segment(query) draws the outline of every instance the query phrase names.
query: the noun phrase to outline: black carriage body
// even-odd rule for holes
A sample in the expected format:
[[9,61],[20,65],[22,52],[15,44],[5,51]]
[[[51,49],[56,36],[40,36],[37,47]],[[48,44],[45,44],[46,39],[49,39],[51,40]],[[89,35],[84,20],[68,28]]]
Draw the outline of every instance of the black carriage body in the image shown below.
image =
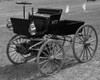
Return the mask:
[[36,28],[36,34],[32,36],[36,36],[40,37],[38,36],[47,34],[60,35],[66,35],[75,34],[76,30],[82,25],[85,23],[83,21],[79,21],[65,20],[60,20],[61,15],[62,11],[62,9],[53,9],[39,8],[37,13],[33,15],[29,15],[29,18],[27,19],[11,18],[11,20],[13,28],[14,33],[24,35],[29,35],[30,37],[30,34],[28,30],[30,25],[33,20]]
[[48,33],[56,35],[68,35],[75,34],[78,28],[84,24],[84,22],[78,21],[66,20],[62,20],[60,21],[56,24],[52,25],[49,29]]

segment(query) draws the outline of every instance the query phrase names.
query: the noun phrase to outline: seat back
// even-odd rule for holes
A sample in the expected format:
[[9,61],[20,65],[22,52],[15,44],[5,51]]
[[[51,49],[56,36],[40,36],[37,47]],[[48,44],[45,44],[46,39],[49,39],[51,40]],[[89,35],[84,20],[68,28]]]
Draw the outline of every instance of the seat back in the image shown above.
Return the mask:
[[62,9],[55,9],[51,8],[53,9],[49,8],[39,8],[37,12],[37,13],[46,14],[52,14],[50,15],[55,14],[61,14],[62,13]]
[[37,12],[37,13],[42,14],[47,14],[51,16],[51,21],[56,20],[58,20],[59,21],[62,13],[62,9],[55,9],[51,8],[53,9],[49,8],[39,8]]

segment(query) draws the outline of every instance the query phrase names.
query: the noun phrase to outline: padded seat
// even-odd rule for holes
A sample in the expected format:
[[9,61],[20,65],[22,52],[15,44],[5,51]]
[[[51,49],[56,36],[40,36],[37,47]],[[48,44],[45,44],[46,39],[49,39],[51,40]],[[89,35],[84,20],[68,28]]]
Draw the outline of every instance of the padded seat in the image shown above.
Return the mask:
[[62,13],[62,9],[55,9],[51,8],[53,9],[49,8],[39,8],[37,12],[37,13],[42,14],[46,14],[51,16],[51,21],[54,20],[58,20],[59,21]]

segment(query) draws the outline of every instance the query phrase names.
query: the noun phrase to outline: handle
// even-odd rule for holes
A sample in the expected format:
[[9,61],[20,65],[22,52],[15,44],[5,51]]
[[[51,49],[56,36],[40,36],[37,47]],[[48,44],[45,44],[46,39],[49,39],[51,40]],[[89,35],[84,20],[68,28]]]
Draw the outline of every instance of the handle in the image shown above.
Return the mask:
[[23,6],[23,17],[25,20],[25,5],[31,5],[33,3],[25,2],[16,2],[16,4],[24,5]]
[[16,4],[25,5],[31,5],[33,3],[25,2],[16,2]]

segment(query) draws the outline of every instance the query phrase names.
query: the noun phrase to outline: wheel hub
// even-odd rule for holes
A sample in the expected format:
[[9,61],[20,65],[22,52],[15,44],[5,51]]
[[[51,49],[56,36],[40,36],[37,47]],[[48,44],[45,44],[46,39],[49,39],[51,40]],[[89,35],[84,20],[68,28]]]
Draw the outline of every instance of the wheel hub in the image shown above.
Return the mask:
[[85,40],[84,46],[85,48],[90,45],[90,43],[86,41]]
[[17,45],[16,48],[16,50],[17,52],[22,54],[25,53],[26,49],[26,48],[21,45]]
[[49,60],[54,60],[55,57],[52,55],[49,57]]

